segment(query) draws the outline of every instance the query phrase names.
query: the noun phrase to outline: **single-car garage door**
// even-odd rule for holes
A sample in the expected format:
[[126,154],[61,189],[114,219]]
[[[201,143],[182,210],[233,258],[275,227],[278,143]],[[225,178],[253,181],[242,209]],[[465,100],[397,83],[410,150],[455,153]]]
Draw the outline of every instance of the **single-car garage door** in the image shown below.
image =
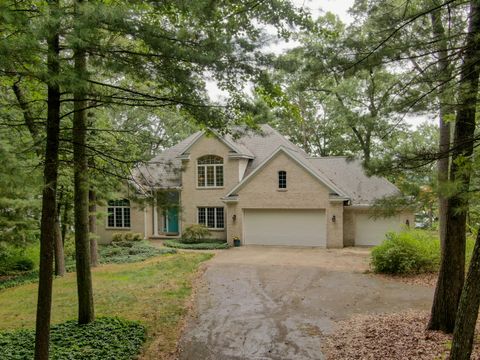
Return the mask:
[[380,218],[374,219],[369,216],[371,215],[366,213],[364,214],[356,214],[355,225],[355,245],[362,246],[370,246],[379,245],[385,238],[386,233],[393,231],[400,231],[403,227],[403,222],[401,217],[397,216],[386,218]]
[[299,246],[315,246],[326,247],[326,235],[325,214],[325,210],[282,210],[272,209],[264,210],[250,209],[244,211],[244,243],[247,245],[276,245]]

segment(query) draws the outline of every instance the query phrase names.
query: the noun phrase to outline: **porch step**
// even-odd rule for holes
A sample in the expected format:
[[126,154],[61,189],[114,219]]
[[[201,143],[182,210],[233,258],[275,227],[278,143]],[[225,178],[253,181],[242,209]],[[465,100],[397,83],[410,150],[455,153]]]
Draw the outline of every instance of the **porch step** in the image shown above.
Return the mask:
[[180,235],[178,234],[166,235],[168,234],[158,234],[160,235],[153,236],[153,235],[148,238],[150,240],[159,240],[172,239],[176,239],[180,238]]

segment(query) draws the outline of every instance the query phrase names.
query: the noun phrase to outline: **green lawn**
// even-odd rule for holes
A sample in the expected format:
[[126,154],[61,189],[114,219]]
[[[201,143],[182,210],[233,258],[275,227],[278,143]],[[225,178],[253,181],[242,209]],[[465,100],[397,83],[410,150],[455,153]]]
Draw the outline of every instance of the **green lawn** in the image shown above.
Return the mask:
[[[157,359],[174,350],[180,327],[180,320],[187,310],[187,304],[199,264],[211,258],[213,254],[197,253],[182,253],[152,258],[143,262],[124,264],[113,264],[103,265],[93,270],[93,280],[96,316],[116,316],[127,319],[141,321],[147,328],[147,338],[145,358]],[[0,330],[8,330],[22,328],[34,328],[37,291],[37,284],[29,284],[0,291]],[[75,273],[69,273],[65,277],[54,280],[52,322],[57,323],[76,318],[77,308]]]

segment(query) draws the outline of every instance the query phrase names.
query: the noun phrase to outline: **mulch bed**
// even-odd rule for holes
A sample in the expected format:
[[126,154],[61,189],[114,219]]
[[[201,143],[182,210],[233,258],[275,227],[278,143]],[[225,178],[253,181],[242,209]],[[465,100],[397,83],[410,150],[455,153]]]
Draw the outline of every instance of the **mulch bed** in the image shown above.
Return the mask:
[[[411,359],[431,360],[436,359],[447,359],[451,342],[451,336],[440,332],[425,330],[429,314],[425,312],[408,311],[403,313],[376,315],[361,315],[339,323],[336,331],[326,339],[323,351],[327,360],[380,359],[404,360]],[[480,360],[480,344],[477,338],[471,359]]]
[[386,279],[399,281],[407,284],[414,285],[418,285],[431,287],[435,287],[438,277],[438,273],[422,273],[424,274],[408,275],[395,275],[379,274],[375,274],[375,275]]

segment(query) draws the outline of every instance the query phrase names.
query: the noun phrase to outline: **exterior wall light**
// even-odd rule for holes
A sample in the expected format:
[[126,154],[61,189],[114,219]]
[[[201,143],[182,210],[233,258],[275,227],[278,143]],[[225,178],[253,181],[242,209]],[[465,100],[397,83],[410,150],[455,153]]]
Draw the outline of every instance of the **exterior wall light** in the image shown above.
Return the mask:
[[334,214],[332,217],[332,222],[336,222],[336,217]]
[[237,221],[236,220],[236,214],[235,214],[231,216],[233,217],[232,218],[233,222]]

